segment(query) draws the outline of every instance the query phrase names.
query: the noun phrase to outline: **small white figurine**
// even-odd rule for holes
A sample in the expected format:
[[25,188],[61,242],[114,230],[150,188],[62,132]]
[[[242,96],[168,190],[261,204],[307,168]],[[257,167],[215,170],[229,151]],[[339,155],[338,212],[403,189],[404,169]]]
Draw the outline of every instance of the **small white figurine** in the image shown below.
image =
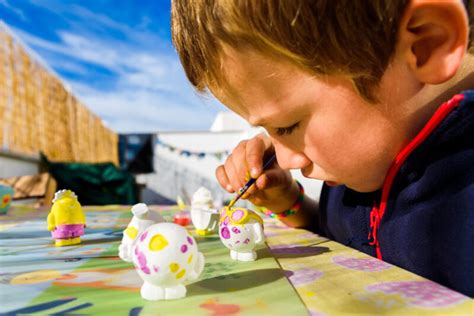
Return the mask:
[[194,194],[192,199],[191,212],[191,219],[196,229],[196,233],[202,236],[209,235],[215,233],[219,219],[219,214],[218,210],[214,208],[212,196],[210,191],[204,187],[200,187]]
[[198,251],[197,245],[194,239],[187,231],[184,227],[173,223],[158,223],[149,227],[143,232],[139,236],[133,246],[133,262],[139,275],[144,281],[144,283],[141,288],[141,295],[143,299],[150,300],[163,300],[178,299],[186,296],[186,287],[182,284],[186,281],[196,280],[202,272],[204,267],[204,257],[202,253]]
[[150,212],[146,204],[142,203],[138,203],[133,206],[131,210],[134,216],[123,233],[123,236],[121,244],[119,247],[119,257],[123,260],[127,262],[132,262],[132,246],[137,237],[139,233],[143,231],[150,226],[157,223],[164,222],[163,217],[159,213],[155,212]]
[[142,298],[148,300],[165,300],[183,298],[186,294],[186,289],[183,282],[197,279],[204,269],[204,256],[198,250],[196,242],[189,234],[185,228],[177,224],[164,222],[161,216],[152,218],[154,213],[149,211],[145,204],[137,204],[132,209],[134,216],[125,231],[122,243],[119,247],[119,257],[128,262],[132,261],[139,275],[144,281],[141,290]]
[[225,207],[221,211],[219,223],[219,235],[222,242],[230,251],[230,255],[233,260],[244,261],[255,261],[257,257],[255,250],[256,245],[263,244],[265,240],[263,229],[263,219],[253,211],[243,208],[230,208]]

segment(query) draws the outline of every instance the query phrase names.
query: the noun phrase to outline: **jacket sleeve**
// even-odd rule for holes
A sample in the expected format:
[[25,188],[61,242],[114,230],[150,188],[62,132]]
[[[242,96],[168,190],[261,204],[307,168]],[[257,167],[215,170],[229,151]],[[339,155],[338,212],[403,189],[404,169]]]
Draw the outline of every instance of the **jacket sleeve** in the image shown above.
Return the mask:
[[437,269],[442,283],[455,290],[467,296],[474,297],[474,183],[455,194],[455,199],[450,199],[449,203],[446,203],[445,208],[433,220],[433,264]]

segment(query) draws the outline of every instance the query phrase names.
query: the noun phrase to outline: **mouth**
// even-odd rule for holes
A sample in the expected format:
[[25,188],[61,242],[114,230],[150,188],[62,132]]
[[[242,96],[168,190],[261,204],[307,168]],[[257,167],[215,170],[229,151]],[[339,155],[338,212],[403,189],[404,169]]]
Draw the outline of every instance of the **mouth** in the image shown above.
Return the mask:
[[323,180],[319,178],[313,177],[312,178],[311,174],[313,170],[312,166],[308,166],[299,170],[301,171],[301,172],[303,176],[307,178],[321,180],[325,182],[327,186],[333,187],[338,186],[343,184],[335,181],[333,181]]

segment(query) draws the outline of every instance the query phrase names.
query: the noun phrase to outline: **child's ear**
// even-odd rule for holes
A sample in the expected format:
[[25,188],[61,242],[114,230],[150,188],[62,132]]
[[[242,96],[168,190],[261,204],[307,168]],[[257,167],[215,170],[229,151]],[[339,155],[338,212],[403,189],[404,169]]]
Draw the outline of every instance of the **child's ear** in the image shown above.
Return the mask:
[[437,84],[445,82],[455,75],[462,61],[467,48],[469,30],[467,14],[462,1],[447,0],[442,1],[411,0],[405,11],[400,24],[397,48],[405,57],[411,70],[420,82],[431,84]]

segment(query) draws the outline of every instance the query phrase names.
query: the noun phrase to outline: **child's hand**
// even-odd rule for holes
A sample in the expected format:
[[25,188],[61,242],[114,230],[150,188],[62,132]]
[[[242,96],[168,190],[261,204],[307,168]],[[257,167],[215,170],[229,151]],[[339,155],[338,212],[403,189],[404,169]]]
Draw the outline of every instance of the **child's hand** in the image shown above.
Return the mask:
[[298,187],[293,180],[290,172],[279,167],[277,163],[263,171],[264,156],[268,158],[268,154],[274,151],[273,146],[269,138],[265,134],[260,134],[251,139],[242,141],[233,151],[224,164],[218,167],[216,171],[216,176],[221,186],[230,193],[236,193],[251,177],[258,178],[255,183],[241,198],[247,199],[255,205],[263,206],[275,212],[283,211],[292,206],[298,194]]

